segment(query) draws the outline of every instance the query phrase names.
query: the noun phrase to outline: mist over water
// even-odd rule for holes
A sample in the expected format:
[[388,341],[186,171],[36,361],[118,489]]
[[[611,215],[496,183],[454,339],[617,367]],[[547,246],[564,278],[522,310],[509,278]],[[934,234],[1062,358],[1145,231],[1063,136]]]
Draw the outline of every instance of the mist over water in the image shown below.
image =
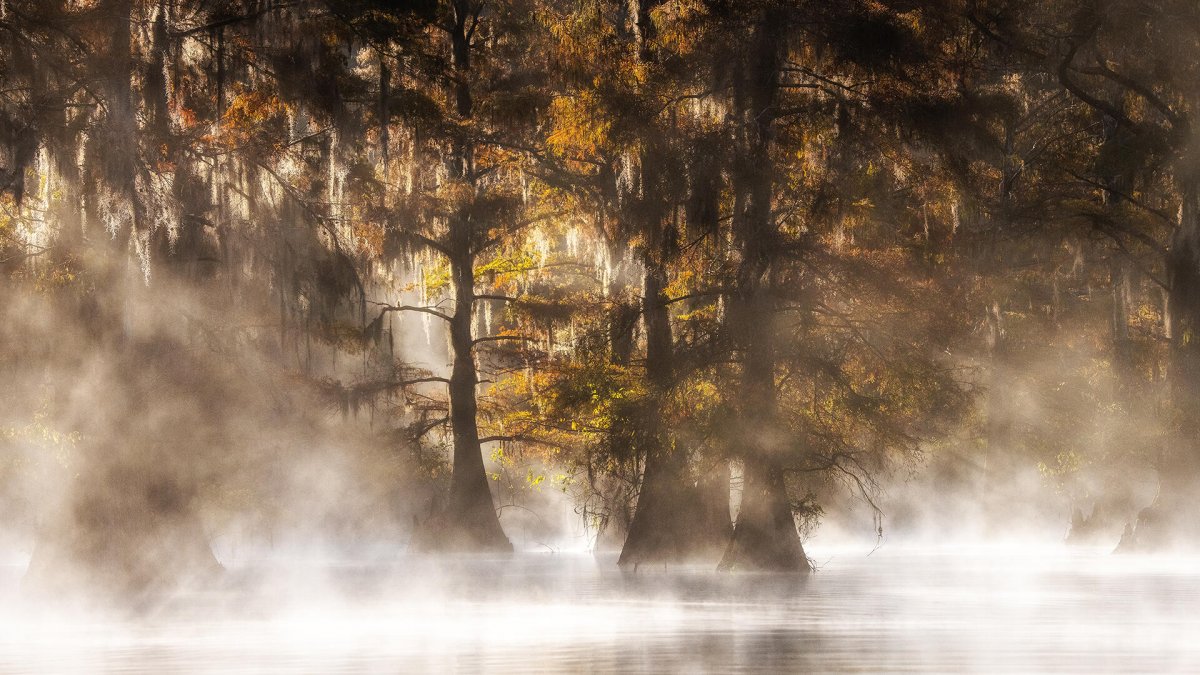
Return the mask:
[[0,0],[0,672],[963,672],[1187,671],[1200,668],[1200,2],[1184,0],[405,0]]
[[808,579],[773,575],[717,575],[706,569],[643,570],[635,575],[619,573],[612,560],[580,554],[519,554],[509,559],[400,557],[388,563],[233,563],[221,588],[174,597],[135,617],[97,610],[74,610],[18,593],[19,564],[3,568],[0,668],[6,672],[578,672],[729,672],[865,670],[932,672],[1159,672],[1190,669],[1200,657],[1199,577],[1195,558],[1110,555],[1051,546],[964,546],[826,549],[814,544],[813,551],[827,562]]

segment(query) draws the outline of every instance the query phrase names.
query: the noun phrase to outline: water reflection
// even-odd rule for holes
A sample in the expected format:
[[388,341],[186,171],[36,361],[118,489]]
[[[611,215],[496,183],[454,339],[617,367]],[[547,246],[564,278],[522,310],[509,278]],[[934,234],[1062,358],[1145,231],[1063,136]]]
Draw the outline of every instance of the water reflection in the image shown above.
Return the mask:
[[526,555],[508,559],[404,559],[388,564],[242,564],[232,567],[225,588],[170,600],[144,618],[68,612],[17,595],[19,568],[7,568],[0,587],[5,609],[0,617],[0,672],[114,672],[559,671],[652,671],[761,672],[765,670],[1068,671],[1188,670],[1200,662],[1200,578],[1193,559],[1131,558],[1085,553],[985,550],[912,553],[882,550],[867,557],[862,552],[834,555],[813,578],[714,574],[704,569],[620,573],[610,561],[570,555]]

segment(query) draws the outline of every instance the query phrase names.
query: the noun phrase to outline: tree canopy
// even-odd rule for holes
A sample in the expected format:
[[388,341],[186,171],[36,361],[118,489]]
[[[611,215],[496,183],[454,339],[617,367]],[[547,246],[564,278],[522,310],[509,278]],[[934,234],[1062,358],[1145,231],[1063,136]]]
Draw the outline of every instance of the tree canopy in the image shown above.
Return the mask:
[[[141,585],[215,567],[209,539],[249,514],[270,529],[287,520],[285,494],[298,466],[352,467],[325,481],[356,495],[342,528],[432,551],[511,551],[518,511],[558,490],[586,524],[594,545],[621,547],[621,566],[698,561],[728,569],[809,570],[802,542],[824,516],[865,504],[881,537],[886,489],[907,475],[931,476],[987,513],[1010,515],[1031,475],[1078,537],[1135,547],[1168,545],[1195,508],[1185,497],[1200,475],[1200,160],[1196,158],[1200,15],[1184,0],[937,1],[675,0],[0,0],[0,257],[5,295],[1,358],[10,381],[3,418],[5,496],[41,522],[38,570],[72,565]],[[54,485],[61,500],[38,500],[31,485]],[[141,539],[181,543],[133,555]]]

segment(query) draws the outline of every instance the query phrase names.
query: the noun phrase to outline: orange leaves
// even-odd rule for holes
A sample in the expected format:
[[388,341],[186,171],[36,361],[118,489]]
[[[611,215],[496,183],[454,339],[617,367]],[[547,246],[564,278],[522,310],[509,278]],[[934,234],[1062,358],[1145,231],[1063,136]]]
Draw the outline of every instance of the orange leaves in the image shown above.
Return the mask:
[[185,105],[176,97],[172,102],[173,121],[184,131],[190,131],[199,127],[202,123],[196,111]]
[[609,141],[613,123],[603,115],[601,103],[595,91],[585,90],[574,95],[556,97],[551,104],[550,113],[555,127],[547,139],[547,144],[553,152],[562,156],[581,155],[590,159],[599,154]]
[[387,231],[385,226],[379,221],[362,218],[358,209],[354,209],[353,218],[350,219],[352,234],[359,249],[371,258],[379,258],[383,253]]
[[276,154],[284,148],[288,141],[288,108],[277,95],[257,90],[240,92],[233,97],[221,119],[218,143],[229,149],[249,149],[268,154]]

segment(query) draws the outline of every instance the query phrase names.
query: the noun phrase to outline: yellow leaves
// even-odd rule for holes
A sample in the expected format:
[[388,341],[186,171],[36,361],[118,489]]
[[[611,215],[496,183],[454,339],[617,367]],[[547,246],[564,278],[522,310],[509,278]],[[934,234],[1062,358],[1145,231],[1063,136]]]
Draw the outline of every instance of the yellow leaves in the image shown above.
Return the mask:
[[695,287],[697,276],[694,270],[685,268],[678,272],[664,290],[665,294],[669,298],[679,297],[687,294],[689,289]]
[[450,269],[449,265],[445,263],[427,266],[424,270],[423,283],[426,293],[431,294],[450,287]]
[[494,464],[503,465],[506,463],[511,463],[511,458],[506,455],[503,445],[499,446],[490,454],[489,458]]
[[484,144],[477,147],[475,151],[475,163],[476,169],[480,171],[487,170],[491,170],[495,167],[501,167],[506,164],[511,164],[520,159],[520,155],[504,148],[497,146],[488,144]]
[[470,209],[477,197],[475,188],[465,181],[453,179],[447,179],[438,186],[436,193],[437,200],[442,203],[449,212],[462,212]]
[[1149,303],[1143,303],[1138,306],[1132,320],[1131,324],[1150,334],[1161,322],[1162,318],[1161,306]]
[[1081,455],[1072,450],[1065,450],[1057,453],[1054,458],[1054,466],[1042,461],[1038,461],[1038,471],[1045,477],[1049,479],[1060,479],[1070,474],[1078,472],[1087,463]]
[[722,389],[711,379],[699,375],[689,379],[678,386],[674,392],[673,401],[676,417],[683,419],[689,418],[696,421],[711,414],[721,402]]
[[496,275],[505,279],[497,279],[498,284],[511,280],[509,277],[514,277],[536,269],[539,265],[539,261],[530,253],[521,251],[510,255],[498,256],[487,262],[476,267],[475,272],[476,279],[489,275]]
[[696,25],[706,12],[705,3],[695,0],[678,0],[677,2],[663,3],[651,11],[658,32],[657,41],[659,49],[681,56],[686,56],[694,51],[698,43]]
[[48,292],[68,287],[73,285],[81,279],[80,261],[72,255],[52,265],[38,270],[34,279],[34,289],[39,292]]
[[907,12],[904,12],[897,15],[900,20],[911,28],[914,33],[919,33],[923,31],[925,26],[922,20],[922,14],[918,11],[911,11]]
[[547,145],[552,151],[561,156],[581,155],[590,158],[600,153],[609,142],[612,124],[603,114],[598,95],[593,90],[584,90],[573,95],[556,97],[550,104],[550,115],[553,121],[553,130],[547,139]]

